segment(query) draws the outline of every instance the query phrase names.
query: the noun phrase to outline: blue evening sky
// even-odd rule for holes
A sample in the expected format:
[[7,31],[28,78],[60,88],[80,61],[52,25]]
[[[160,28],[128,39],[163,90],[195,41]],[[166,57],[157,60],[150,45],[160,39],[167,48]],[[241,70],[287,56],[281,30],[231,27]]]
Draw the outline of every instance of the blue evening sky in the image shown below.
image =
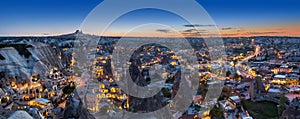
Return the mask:
[[[0,2],[0,36],[13,35],[48,35],[68,33],[72,32],[79,28],[85,18],[92,9],[102,2],[102,0],[4,0]],[[281,24],[292,23],[299,24],[300,16],[300,0],[197,0],[206,10],[210,15],[218,26],[223,27],[240,27],[259,26],[277,24]],[[132,23],[139,21],[150,14],[156,14],[159,16],[165,16],[164,12],[157,12],[150,10],[146,10],[141,13],[136,13],[139,15],[132,15]],[[160,21],[171,22],[168,18],[161,17]],[[175,21],[171,23],[182,25]]]

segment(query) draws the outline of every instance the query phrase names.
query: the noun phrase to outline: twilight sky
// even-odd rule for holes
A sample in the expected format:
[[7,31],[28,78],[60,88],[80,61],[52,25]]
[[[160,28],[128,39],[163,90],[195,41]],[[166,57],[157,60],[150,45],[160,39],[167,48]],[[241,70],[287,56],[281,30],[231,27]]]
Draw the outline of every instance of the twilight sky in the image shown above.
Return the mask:
[[[220,30],[222,36],[300,36],[300,0],[197,0],[198,4],[202,5],[217,25]],[[103,1],[101,0],[6,0],[0,2],[0,12],[1,16],[0,25],[0,36],[27,36],[31,35],[38,36],[63,34],[73,32],[78,29],[90,11]],[[186,26],[185,21],[173,14],[163,11],[151,9],[145,9],[143,10],[135,11],[124,15],[114,22],[105,35],[114,36],[122,35],[129,29],[136,25],[149,22],[152,23],[159,22],[171,26],[181,33],[190,36],[196,37],[197,34],[193,33],[193,28]],[[172,31],[167,28],[158,26],[154,27],[150,25],[146,28],[141,28],[137,31],[141,32],[134,35],[147,36],[152,36],[156,34],[168,36],[172,36]],[[183,5],[177,7],[187,7]],[[123,7],[121,5],[115,7]],[[108,14],[111,11],[107,11]]]

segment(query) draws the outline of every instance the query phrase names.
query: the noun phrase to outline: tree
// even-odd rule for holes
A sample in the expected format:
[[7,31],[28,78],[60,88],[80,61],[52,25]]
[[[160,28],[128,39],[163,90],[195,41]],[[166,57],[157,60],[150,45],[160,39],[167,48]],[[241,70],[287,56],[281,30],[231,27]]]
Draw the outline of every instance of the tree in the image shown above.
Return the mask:
[[164,96],[164,97],[171,98],[172,95],[170,91],[166,88],[162,88],[162,92]]
[[208,85],[206,80],[201,80],[199,81],[198,92],[197,93],[202,95],[202,97],[205,97],[208,90]]
[[223,88],[222,92],[226,99],[228,99],[231,95],[232,97],[232,93],[231,90],[227,88]]
[[235,73],[233,78],[236,79],[240,78],[238,77],[240,76],[236,73]]
[[68,85],[63,88],[63,92],[64,94],[68,94],[68,95],[74,92],[74,91],[76,87],[75,85],[71,86],[70,84]]
[[226,72],[226,77],[230,77],[231,73],[229,70]]
[[286,95],[282,94],[281,93],[280,98],[279,107],[278,112],[280,116],[285,109],[285,103],[288,102],[288,98],[284,96]]
[[211,115],[212,119],[217,118],[224,118],[224,114],[223,116],[224,112],[220,107],[214,106],[210,113],[210,117]]

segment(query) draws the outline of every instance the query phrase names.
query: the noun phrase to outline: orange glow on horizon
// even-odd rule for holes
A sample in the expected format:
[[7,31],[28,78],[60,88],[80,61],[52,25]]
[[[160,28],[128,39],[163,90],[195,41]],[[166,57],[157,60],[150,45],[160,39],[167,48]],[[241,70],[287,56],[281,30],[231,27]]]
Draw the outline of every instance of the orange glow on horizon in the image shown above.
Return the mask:
[[133,32],[129,34],[124,33],[120,32],[116,33],[105,33],[104,36],[131,37],[158,37],[167,38],[172,37],[170,38],[187,37],[216,37],[220,36],[223,37],[242,37],[261,36],[283,36],[296,37],[300,37],[300,24],[286,24],[288,25],[280,26],[260,26],[250,27],[234,28],[226,30],[222,30],[222,28],[219,28],[219,30],[220,34],[215,35],[212,33],[208,31],[205,33],[193,35],[186,34],[183,32],[181,32],[185,30],[179,30],[179,32],[160,33],[155,31],[151,31],[147,32],[148,31],[142,31],[145,33],[137,32]]
[[[300,37],[300,24],[298,23],[289,23],[291,24],[271,25],[252,26],[250,27],[230,27],[227,29],[223,27],[219,26],[219,33],[221,34],[215,34],[215,35],[207,29],[202,29],[207,31],[200,34],[201,33],[192,34],[184,33],[185,30],[190,30],[187,28],[181,28],[175,29],[178,31],[171,31],[166,33],[160,32],[158,32],[152,29],[150,30],[143,30],[131,32],[129,34],[124,31],[116,30],[112,30],[108,32],[105,32],[103,35],[95,33],[86,33],[83,31],[84,34],[88,34],[92,35],[101,36],[123,37],[156,37],[169,38],[190,37],[195,37],[195,38],[220,36],[221,37],[241,37],[262,36],[283,36],[296,37]],[[64,32],[60,33],[54,32],[56,33],[50,33],[46,35],[31,35],[33,34],[23,35],[24,36],[43,36],[55,36],[63,34],[65,34]],[[15,36],[13,35],[7,35],[10,36]],[[67,33],[71,33],[73,32],[69,32]]]
[[239,28],[227,30],[220,30],[222,37],[242,37],[259,36],[282,36],[299,37],[300,35],[300,24],[288,24],[284,26],[263,26],[255,27]]

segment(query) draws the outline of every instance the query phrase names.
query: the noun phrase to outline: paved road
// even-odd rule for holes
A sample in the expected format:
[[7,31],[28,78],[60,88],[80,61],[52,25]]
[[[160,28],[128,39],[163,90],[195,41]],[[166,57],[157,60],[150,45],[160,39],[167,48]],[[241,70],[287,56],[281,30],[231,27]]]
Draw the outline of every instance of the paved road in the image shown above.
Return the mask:
[[253,54],[248,56],[237,63],[235,66],[237,70],[237,74],[241,75],[245,77],[252,77],[250,78],[254,77],[246,71],[242,69],[244,68],[241,68],[242,63],[247,62],[248,62],[248,60],[256,56],[261,53],[261,50],[260,46],[256,45],[254,45],[255,49],[254,53]]

